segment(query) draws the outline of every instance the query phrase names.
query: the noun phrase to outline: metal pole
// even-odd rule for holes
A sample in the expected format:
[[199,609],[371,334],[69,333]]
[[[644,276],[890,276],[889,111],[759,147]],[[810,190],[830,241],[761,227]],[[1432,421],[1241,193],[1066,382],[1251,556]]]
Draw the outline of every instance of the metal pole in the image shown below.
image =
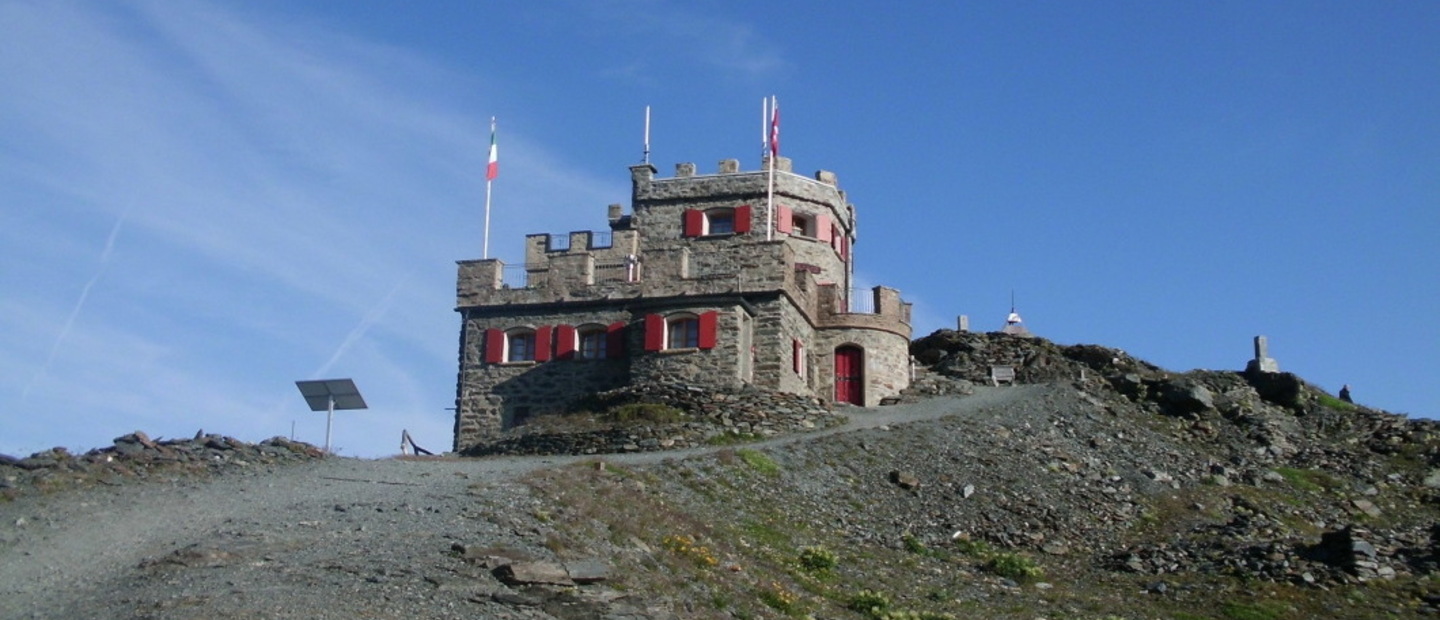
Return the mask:
[[769,166],[766,217],[766,241],[773,240],[775,227],[774,214],[774,191],[776,160],[778,156],[778,142],[776,134],[778,118],[778,103],[773,95],[770,102],[770,123],[767,141],[769,148],[768,154]]
[[492,180],[487,180],[486,189],[486,195],[484,215],[484,238],[482,252],[482,259],[488,259],[489,234],[490,230],[491,193]]
[[325,449],[326,454],[331,454],[331,432],[335,402],[333,393],[327,397],[328,401],[327,424],[326,432]]

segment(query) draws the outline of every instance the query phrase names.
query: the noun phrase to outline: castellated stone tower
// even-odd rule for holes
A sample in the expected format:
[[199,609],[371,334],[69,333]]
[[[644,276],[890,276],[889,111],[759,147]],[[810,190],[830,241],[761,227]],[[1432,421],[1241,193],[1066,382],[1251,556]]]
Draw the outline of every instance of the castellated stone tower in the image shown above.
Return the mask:
[[455,450],[460,451],[486,442],[502,431],[539,416],[560,412],[582,396],[631,384],[674,383],[705,388],[755,387],[819,397],[833,402],[872,406],[908,386],[909,378],[910,307],[893,288],[852,291],[856,215],[832,173],[820,171],[812,179],[792,173],[789,159],[776,159],[773,209],[767,207],[768,170],[740,172],[737,160],[721,160],[717,174],[697,174],[694,163],[677,164],[674,178],[656,178],[657,170],[648,163],[631,167],[631,214],[618,204],[609,206],[609,231],[527,235],[525,265],[511,267],[496,259],[459,261],[456,311],[462,316],[456,403]]

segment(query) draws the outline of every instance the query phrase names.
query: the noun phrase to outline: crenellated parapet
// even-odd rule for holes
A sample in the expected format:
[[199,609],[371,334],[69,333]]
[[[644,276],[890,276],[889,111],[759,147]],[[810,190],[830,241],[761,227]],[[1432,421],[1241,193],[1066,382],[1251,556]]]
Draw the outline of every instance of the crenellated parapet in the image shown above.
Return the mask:
[[851,300],[836,285],[823,284],[818,286],[816,324],[817,329],[864,329],[885,331],[908,338],[912,335],[911,318],[911,304],[902,300],[898,290],[882,286],[876,286],[867,291],[872,297],[873,312],[856,312],[849,309]]

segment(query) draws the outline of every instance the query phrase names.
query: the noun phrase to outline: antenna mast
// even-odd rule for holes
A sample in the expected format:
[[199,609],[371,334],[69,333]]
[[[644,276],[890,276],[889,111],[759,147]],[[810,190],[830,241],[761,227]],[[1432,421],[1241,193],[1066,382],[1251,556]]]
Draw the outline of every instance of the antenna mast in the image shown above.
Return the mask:
[[642,163],[649,164],[650,160],[650,107],[648,104],[645,108],[644,139],[642,159]]

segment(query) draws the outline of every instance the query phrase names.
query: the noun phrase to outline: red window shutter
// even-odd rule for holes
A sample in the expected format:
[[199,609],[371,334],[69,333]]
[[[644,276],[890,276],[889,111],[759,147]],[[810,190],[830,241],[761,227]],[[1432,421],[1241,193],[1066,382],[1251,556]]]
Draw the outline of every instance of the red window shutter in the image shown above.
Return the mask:
[[802,362],[803,348],[800,341],[797,339],[792,339],[792,359],[793,371],[799,375],[802,371]]
[[664,318],[657,314],[650,314],[645,316],[644,323],[645,332],[644,335],[644,349],[647,351],[661,351],[664,347],[664,341],[666,324]]
[[692,209],[688,209],[684,211],[683,220],[683,237],[697,237],[702,236],[704,227],[704,215],[703,211]]
[[549,361],[551,355],[553,327],[549,326],[540,326],[536,328],[535,339],[535,348],[534,361],[539,362]]
[[849,256],[849,241],[847,236],[840,236],[840,256],[842,260],[848,260]]
[[505,333],[501,330],[497,328],[490,328],[485,330],[484,343],[484,359],[486,363],[500,363],[504,361],[504,351]]
[[832,241],[832,228],[830,216],[822,214],[816,216],[816,237],[821,241],[829,242]]
[[569,360],[575,358],[576,330],[574,326],[566,325],[560,325],[555,328],[555,339],[556,359],[563,360]]
[[743,205],[735,209],[734,216],[733,231],[738,234],[749,233],[752,227],[752,207],[748,205]]
[[715,348],[717,341],[718,312],[714,311],[699,314],[699,323],[698,346],[701,349],[711,349]]
[[619,358],[623,356],[625,347],[624,330],[627,324],[623,322],[616,322],[611,324],[607,328],[607,341],[606,354],[607,358]]
[[777,232],[790,234],[793,229],[793,215],[792,210],[788,207],[782,205],[776,207],[776,218],[775,227]]

